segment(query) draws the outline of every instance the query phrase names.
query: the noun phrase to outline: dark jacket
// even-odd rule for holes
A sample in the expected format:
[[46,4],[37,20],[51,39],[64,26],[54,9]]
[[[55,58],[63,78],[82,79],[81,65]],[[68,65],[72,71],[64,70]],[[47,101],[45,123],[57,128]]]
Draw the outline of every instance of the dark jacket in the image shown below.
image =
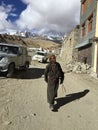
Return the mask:
[[47,82],[51,81],[49,82],[53,82],[54,81],[55,82],[59,80],[60,78],[60,83],[63,83],[64,77],[64,72],[63,72],[61,67],[59,63],[57,61],[54,65],[50,63],[46,66],[45,73],[45,81]]

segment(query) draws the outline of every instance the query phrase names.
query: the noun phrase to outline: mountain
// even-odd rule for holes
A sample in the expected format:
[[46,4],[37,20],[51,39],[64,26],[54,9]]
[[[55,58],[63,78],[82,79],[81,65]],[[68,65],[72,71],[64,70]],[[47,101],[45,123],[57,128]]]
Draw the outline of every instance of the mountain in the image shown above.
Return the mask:
[[0,34],[0,42],[2,42],[10,44],[20,44],[25,45],[29,48],[41,48],[39,47],[46,48],[57,47],[58,45],[58,44],[52,41],[40,39],[40,38],[37,39],[22,37],[14,35],[2,34]]
[[40,30],[34,29],[31,31],[25,31],[27,30],[23,31],[17,30],[19,31],[15,30],[7,29],[5,31],[1,32],[0,33],[3,34],[14,35],[22,37],[31,38],[36,38],[40,37],[40,38],[49,40],[60,43],[61,42],[63,37],[64,37],[64,33],[55,31],[56,30],[46,30],[44,29]]
[[39,30],[38,32],[37,30],[35,34],[37,34],[35,35],[41,37],[45,39],[53,41],[59,43],[61,43],[65,34],[65,33],[54,31],[56,30]]

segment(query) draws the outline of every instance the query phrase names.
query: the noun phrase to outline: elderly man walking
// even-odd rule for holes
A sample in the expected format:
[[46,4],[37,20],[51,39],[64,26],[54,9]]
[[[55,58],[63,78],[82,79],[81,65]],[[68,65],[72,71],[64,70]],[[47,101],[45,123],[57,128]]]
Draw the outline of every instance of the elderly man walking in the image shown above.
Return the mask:
[[49,59],[50,62],[49,63],[46,67],[45,72],[45,81],[46,81],[48,86],[47,87],[47,100],[49,104],[49,108],[52,110],[54,110],[54,100],[56,96],[57,98],[57,93],[59,85],[59,80],[61,85],[62,84],[64,79],[64,74],[60,65],[57,61],[56,63],[56,56],[55,55],[51,55]]

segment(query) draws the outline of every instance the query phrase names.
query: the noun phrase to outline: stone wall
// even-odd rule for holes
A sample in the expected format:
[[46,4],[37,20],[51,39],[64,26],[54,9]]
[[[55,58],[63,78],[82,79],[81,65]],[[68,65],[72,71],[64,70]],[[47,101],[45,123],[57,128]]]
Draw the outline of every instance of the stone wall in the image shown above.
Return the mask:
[[76,61],[77,61],[78,57],[78,51],[79,50],[75,49],[75,47],[78,43],[79,39],[79,26],[78,26],[67,36],[65,36],[63,42],[60,56],[61,58],[65,63],[66,64],[72,63]]

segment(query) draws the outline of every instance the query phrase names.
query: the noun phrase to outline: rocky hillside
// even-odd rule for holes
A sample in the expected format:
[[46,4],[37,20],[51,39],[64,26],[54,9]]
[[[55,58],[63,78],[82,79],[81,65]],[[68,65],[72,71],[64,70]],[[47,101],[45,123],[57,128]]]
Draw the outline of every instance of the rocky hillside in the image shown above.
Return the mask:
[[13,36],[5,34],[0,34],[0,42],[10,43],[15,44],[23,44],[27,46],[28,47],[42,47],[46,48],[55,47],[59,45],[54,42],[46,40],[38,39],[28,38],[24,38],[17,36],[13,35]]

